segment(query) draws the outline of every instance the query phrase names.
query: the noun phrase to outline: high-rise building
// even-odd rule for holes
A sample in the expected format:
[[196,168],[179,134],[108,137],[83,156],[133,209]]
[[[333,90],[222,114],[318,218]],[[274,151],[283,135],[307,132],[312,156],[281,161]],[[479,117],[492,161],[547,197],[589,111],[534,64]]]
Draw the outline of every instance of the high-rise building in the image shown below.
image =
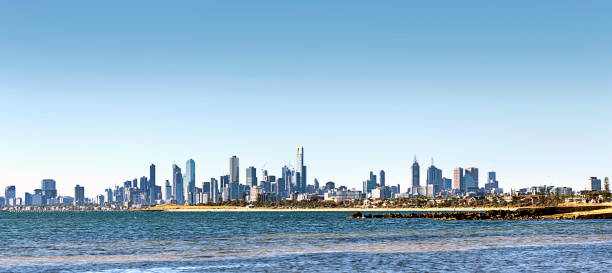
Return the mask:
[[149,188],[148,182],[148,178],[146,176],[142,176],[140,179],[140,190],[146,195],[148,192],[148,186]]
[[74,205],[83,205],[85,201],[84,192],[84,187],[80,186],[77,184],[75,187],[75,194],[74,201]]
[[229,164],[230,172],[229,177],[230,181],[228,182],[238,182],[239,184],[239,159],[238,157],[234,155],[229,160]]
[[256,186],[257,184],[256,168],[252,166],[251,166],[246,169],[246,185],[251,186]]
[[448,191],[452,190],[452,179],[443,177],[443,189],[444,191]]
[[601,191],[601,180],[596,177],[590,177],[587,181],[587,185],[586,190],[589,191]]
[[148,187],[149,191],[147,195],[148,195],[148,203],[155,203],[156,200],[161,199],[158,196],[156,182],[156,177],[155,172],[156,174],[155,165],[153,164],[150,165],[150,169],[149,171],[150,173],[148,181],[149,183]]
[[291,169],[287,166],[286,165],[282,167],[282,172],[281,176],[283,181],[285,184],[284,188],[284,192],[280,194],[283,197],[288,197],[290,193],[291,193],[295,190],[293,189],[292,174]]
[[43,179],[41,182],[41,186],[42,194],[48,199],[57,197],[56,182],[55,180],[51,179]]
[[466,178],[466,183],[465,181],[466,187],[466,191],[471,192],[477,192],[479,189],[479,175],[478,168],[475,167],[465,168],[465,176],[470,178]]
[[458,191],[460,192],[464,192],[466,191],[464,173],[464,169],[459,167],[454,169],[453,176],[453,183],[452,190]]
[[184,192],[183,179],[180,167],[178,167],[175,163],[173,166],[173,188],[172,197],[173,195],[175,201],[179,204],[184,204]]
[[497,189],[499,188],[499,184],[497,180],[496,179],[496,172],[493,171],[488,173],[488,179],[486,183],[485,184],[485,190],[489,191],[492,190]]
[[381,187],[385,187],[386,186],[385,183],[386,183],[385,180],[385,172],[384,170],[380,170],[379,177],[380,185]]
[[210,185],[210,198],[212,203],[217,203],[219,198],[219,187],[218,182],[215,178],[211,178]]
[[432,161],[432,165],[428,168],[427,173],[427,179],[426,184],[429,185],[433,185],[433,189],[434,189],[433,193],[435,194],[441,191],[444,185],[443,186],[442,174],[442,170],[435,167]]
[[14,205],[10,202],[14,202],[14,201],[16,198],[16,187],[13,185],[9,186],[8,185],[5,189],[5,201],[6,205]]
[[297,148],[297,154],[295,180],[297,189],[296,190],[300,192],[304,192],[306,188],[306,180],[307,182],[306,173],[306,166],[304,166],[304,148],[301,146]]
[[184,177],[184,181],[186,184],[187,200],[189,205],[191,205],[195,204],[196,191],[195,180],[195,161],[192,159],[190,159],[186,161],[186,171]]
[[370,171],[369,178],[369,179],[363,182],[363,192],[365,193],[369,193],[378,186],[377,183],[377,178],[372,171]]
[[32,194],[31,194],[27,192],[26,191],[24,198],[24,205],[27,206],[32,206]]
[[413,188],[418,187],[416,188],[420,187],[420,168],[415,155],[414,160],[414,161],[412,165],[412,186]]
[[111,188],[106,188],[108,189],[105,189],[106,198],[106,202],[110,203],[109,204],[113,203],[113,192]]
[[165,194],[164,200],[167,202],[171,201],[173,198],[172,191],[172,187],[169,180],[166,180],[165,185],[165,190],[164,194]]

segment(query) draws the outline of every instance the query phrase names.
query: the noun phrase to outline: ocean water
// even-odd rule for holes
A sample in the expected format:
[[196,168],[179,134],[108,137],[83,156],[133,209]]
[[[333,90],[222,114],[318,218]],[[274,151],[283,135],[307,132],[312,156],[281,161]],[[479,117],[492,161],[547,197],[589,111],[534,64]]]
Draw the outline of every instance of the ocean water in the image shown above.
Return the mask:
[[61,213],[0,213],[0,272],[279,272],[343,272],[356,271],[397,272],[401,271],[438,272],[458,271],[465,272],[557,272],[578,271],[609,272],[612,267],[612,220],[582,220],[448,221],[429,219],[345,219],[351,212],[65,212]]

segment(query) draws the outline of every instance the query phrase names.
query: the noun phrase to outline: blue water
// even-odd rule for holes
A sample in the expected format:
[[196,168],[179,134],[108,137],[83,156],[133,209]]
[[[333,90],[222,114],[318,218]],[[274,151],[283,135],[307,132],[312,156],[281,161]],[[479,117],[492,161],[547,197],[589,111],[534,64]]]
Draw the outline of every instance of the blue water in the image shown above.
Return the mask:
[[252,271],[275,272],[336,272],[359,271],[393,272],[400,271],[501,271],[506,272],[527,271],[609,271],[612,266],[612,220],[596,220],[448,221],[425,219],[344,219],[350,212],[101,212],[73,212],[69,213],[0,213],[0,272],[238,272]]

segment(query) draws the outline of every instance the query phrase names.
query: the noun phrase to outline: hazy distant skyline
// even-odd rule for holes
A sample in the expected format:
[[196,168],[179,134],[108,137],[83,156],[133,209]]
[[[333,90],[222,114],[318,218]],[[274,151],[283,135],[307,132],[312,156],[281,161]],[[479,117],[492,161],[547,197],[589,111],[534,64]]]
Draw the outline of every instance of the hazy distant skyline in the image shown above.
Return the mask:
[[0,188],[16,184],[18,197],[39,187],[41,179],[55,178],[59,195],[74,195],[74,185],[83,185],[89,198],[128,179],[147,176],[150,163],[157,165],[157,186],[170,179],[172,162],[183,168],[191,157],[196,161],[196,184],[229,173],[228,160],[233,154],[240,158],[240,182],[246,184],[245,169],[255,165],[259,179],[262,166],[278,176],[285,162],[295,165],[297,146],[304,146],[304,163],[308,168],[308,183],[332,181],[358,189],[371,171],[386,170],[386,185],[401,184],[403,193],[410,184],[410,166],[416,153],[423,175],[432,158],[448,179],[455,167],[479,167],[482,187],[487,171],[496,170],[502,189],[548,184],[584,189],[588,176],[612,176],[611,111],[612,101],[612,4],[608,1],[514,1],[510,3],[477,1],[410,2],[406,1],[324,1],[292,2],[282,1],[182,2],[134,1],[125,2],[29,1],[0,2]]

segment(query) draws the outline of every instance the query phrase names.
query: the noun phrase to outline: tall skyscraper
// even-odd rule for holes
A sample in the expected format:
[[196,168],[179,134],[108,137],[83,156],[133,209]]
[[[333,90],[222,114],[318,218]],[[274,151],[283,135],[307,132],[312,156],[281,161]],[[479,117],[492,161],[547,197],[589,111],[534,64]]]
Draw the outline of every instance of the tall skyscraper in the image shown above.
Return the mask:
[[435,167],[432,161],[432,165],[428,168],[427,173],[427,180],[426,184],[429,185],[435,185],[433,186],[434,190],[434,194],[439,192],[443,189],[442,170]]
[[[470,176],[468,180],[467,178],[466,181],[466,191],[471,192],[477,192],[479,188],[479,175],[478,168],[474,167],[470,167],[470,168],[465,169],[465,176]],[[469,183],[468,182],[469,179]]]
[[219,199],[219,187],[218,182],[215,178],[211,178],[210,185],[210,198],[212,203],[217,203]]
[[307,177],[306,174],[306,167],[304,164],[304,148],[301,146],[297,148],[296,173],[295,174],[296,180],[295,178],[297,190],[300,192],[304,192],[306,188]]
[[412,186],[413,188],[418,187],[420,187],[420,168],[415,155],[414,160],[414,161],[412,165]]
[[158,198],[157,199],[157,194],[158,194],[156,190],[157,186],[156,185],[156,181],[155,172],[156,174],[155,165],[151,163],[149,170],[150,174],[148,180],[148,190],[147,197],[148,195],[147,202],[150,203],[155,203],[155,202]]
[[5,189],[5,201],[6,205],[14,205],[14,204],[16,197],[16,187],[13,185],[9,186],[8,185]]
[[257,179],[256,172],[256,168],[252,166],[251,166],[247,168],[246,173],[246,185],[250,186],[250,187],[258,185],[257,184]]
[[41,182],[41,187],[42,193],[45,197],[46,199],[53,198],[57,197],[56,182],[55,180],[51,179],[43,179]]
[[453,184],[452,189],[456,191],[465,192],[466,189],[465,184],[464,172],[463,168],[459,167],[454,169],[453,174]]
[[113,202],[113,192],[111,188],[107,188],[105,191],[106,197],[107,202],[110,204],[114,203]]
[[290,193],[294,191],[293,186],[291,169],[287,166],[286,165],[282,167],[282,174],[281,174],[283,182],[285,183],[284,191],[281,195],[284,197],[288,197]]
[[380,170],[379,176],[380,186],[384,187],[385,185],[386,187],[385,176],[385,172],[384,170]]
[[172,191],[173,189],[172,195],[178,204],[184,204],[184,192],[183,179],[181,171],[181,168],[179,167],[175,164],[173,164],[173,184]]
[[239,158],[234,155],[229,159],[230,177],[230,182],[239,182]]
[[75,187],[75,194],[74,201],[74,205],[83,205],[85,201],[84,192],[84,187],[80,186],[77,184]]
[[167,202],[171,201],[173,199],[172,188],[172,187],[169,180],[166,180],[165,185],[165,193],[164,191],[165,196],[164,200]]
[[186,172],[184,176],[184,183],[186,183],[187,200],[189,205],[191,205],[195,204],[196,191],[195,180],[195,161],[192,159],[190,159],[186,161]]

